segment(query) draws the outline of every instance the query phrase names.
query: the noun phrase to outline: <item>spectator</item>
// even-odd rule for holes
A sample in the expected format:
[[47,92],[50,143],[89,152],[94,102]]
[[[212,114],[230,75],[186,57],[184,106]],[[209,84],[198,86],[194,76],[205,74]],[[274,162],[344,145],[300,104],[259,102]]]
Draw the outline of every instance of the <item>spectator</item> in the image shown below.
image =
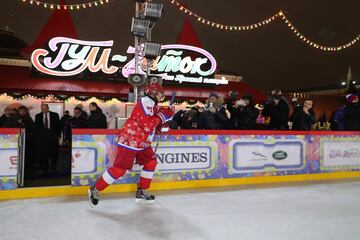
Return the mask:
[[51,167],[50,165],[52,171],[56,171],[57,162],[58,156],[59,145],[59,141],[61,133],[59,116],[56,112],[49,111],[49,107],[48,104],[41,104],[41,113],[38,113],[35,117],[35,127],[38,129],[44,129],[39,131],[42,135],[42,137],[35,140],[38,142],[36,144],[42,147],[42,153],[38,156],[41,167],[44,175],[48,172],[48,160],[51,159]]
[[230,91],[229,94],[229,96],[226,102],[226,107],[229,112],[230,112],[230,116],[229,121],[230,123],[229,128],[232,129],[237,129],[238,121],[238,120],[233,112],[234,106],[235,105],[237,100],[239,100],[239,95],[237,91]]
[[107,122],[105,114],[103,113],[101,108],[94,102],[93,102],[89,104],[90,115],[87,122],[88,128],[107,128]]
[[71,116],[68,110],[66,110],[60,120],[60,128],[62,133],[62,137],[63,139],[61,140],[65,141],[66,136],[65,135],[67,134],[68,128],[67,130],[68,126],[68,123],[71,117]]
[[326,117],[325,113],[324,113],[317,123],[316,125],[316,129],[319,130],[326,131],[330,131],[331,129],[331,123],[329,118],[327,117]]
[[34,123],[33,119],[30,116],[28,110],[28,108],[24,106],[22,106],[18,108],[19,117],[18,121],[19,125],[20,128],[31,129],[34,127]]
[[228,110],[230,111],[233,125],[232,127],[235,129],[249,130],[253,130],[256,129],[256,121],[259,114],[259,110],[255,107],[253,99],[251,95],[246,95],[236,102],[234,106],[231,102],[228,102],[227,107]]
[[86,128],[87,126],[87,119],[84,118],[82,113],[82,109],[78,107],[75,107],[74,110],[74,114],[67,122],[64,127],[64,141],[65,145],[70,145],[71,139],[72,133],[71,135],[71,130],[75,128]]
[[219,97],[216,93],[210,93],[208,100],[206,102],[206,106],[203,112],[201,113],[200,122],[203,129],[226,129],[230,128],[230,124],[229,119],[227,115],[226,110],[221,104],[222,103],[220,98]]
[[84,118],[83,117],[82,111],[79,107],[75,107],[74,110],[74,115],[71,119],[70,117],[69,123],[72,129],[73,128],[86,128],[87,126],[87,120]]
[[74,107],[76,107],[80,108],[82,113],[82,117],[85,119],[88,119],[88,115],[86,111],[84,111],[84,108],[82,104],[78,104]]
[[[336,111],[334,115],[333,120],[335,124],[332,124],[333,128],[336,124],[336,130],[340,131],[342,131],[346,129],[345,125],[344,108],[346,106],[343,106],[336,110]],[[335,130],[335,129],[331,129],[334,130]]]
[[358,96],[354,94],[348,94],[346,97],[346,104],[344,108],[345,130],[355,131],[359,131],[360,129],[360,109]]
[[295,130],[310,130],[312,129],[312,125],[316,123],[316,120],[315,113],[312,108],[313,104],[313,100],[308,99],[306,100],[305,100],[303,105],[301,104],[296,104],[294,107],[294,111],[290,117],[289,119],[289,123],[290,129]]
[[181,110],[176,113],[173,118],[173,119],[176,123],[176,130],[177,128],[184,129],[198,129],[201,127],[200,124],[200,119],[201,115],[199,111],[198,107],[194,106],[189,110]]
[[49,129],[53,131],[59,138],[61,133],[59,116],[57,113],[50,111],[49,112],[49,108],[48,104],[41,104],[41,113],[38,113],[35,117],[35,124],[38,129]]
[[287,102],[283,96],[281,90],[273,90],[269,98],[265,103],[262,113],[263,116],[270,117],[269,128],[269,129],[274,130],[284,130],[288,129],[288,128],[289,107]]
[[10,115],[3,124],[3,126],[1,127],[8,128],[18,128],[19,126],[18,120],[19,116],[17,109],[16,110],[15,108],[10,110]]
[[60,120],[61,128],[62,130],[63,128],[66,124],[71,118],[71,116],[68,110],[66,110]]
[[10,118],[10,110],[9,108],[5,108],[4,111],[3,115],[0,117],[0,127],[3,127],[4,123]]

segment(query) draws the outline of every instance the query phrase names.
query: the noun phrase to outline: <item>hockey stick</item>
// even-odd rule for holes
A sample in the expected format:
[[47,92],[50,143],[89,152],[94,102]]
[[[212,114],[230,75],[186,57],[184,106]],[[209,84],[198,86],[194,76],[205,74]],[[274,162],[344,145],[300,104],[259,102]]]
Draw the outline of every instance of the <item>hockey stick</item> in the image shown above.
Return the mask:
[[[156,153],[157,150],[159,145],[160,140],[162,136],[162,132],[160,131],[159,137],[158,137],[155,148],[154,152]],[[174,90],[172,93],[172,97],[170,101],[170,106],[171,108],[175,100],[176,94],[176,93]]]

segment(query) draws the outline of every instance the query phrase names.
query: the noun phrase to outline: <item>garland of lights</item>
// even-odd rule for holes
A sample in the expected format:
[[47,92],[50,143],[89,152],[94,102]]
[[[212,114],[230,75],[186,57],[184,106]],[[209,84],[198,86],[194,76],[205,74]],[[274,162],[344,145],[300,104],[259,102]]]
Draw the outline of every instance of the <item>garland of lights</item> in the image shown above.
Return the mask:
[[84,3],[72,4],[58,4],[50,3],[42,1],[36,0],[20,0],[23,2],[28,3],[32,5],[39,6],[50,9],[58,9],[58,10],[62,9],[67,10],[67,9],[72,10],[77,10],[94,7],[100,6],[105,4],[109,3],[109,0],[98,0]]
[[350,41],[342,45],[336,46],[325,46],[317,43],[311,40],[305,36],[297,29],[293,25],[286,16],[282,10],[281,10],[272,16],[268,18],[253,24],[245,25],[227,25],[212,21],[200,16],[187,8],[175,0],[169,0],[172,4],[178,8],[182,12],[183,12],[189,16],[193,17],[198,20],[199,23],[205,24],[211,27],[223,30],[230,31],[236,30],[239,31],[253,30],[264,26],[272,22],[277,19],[283,20],[281,21],[286,24],[286,25],[298,38],[311,47],[325,51],[339,51],[347,48],[357,43],[360,39],[360,34]]
[[68,101],[68,100],[73,98],[79,101],[87,101],[90,99],[94,99],[100,102],[105,103],[111,102],[114,101],[125,102],[127,101],[122,101],[126,98],[119,98],[109,97],[99,98],[91,96],[80,97],[78,96],[67,96],[63,97],[59,96],[56,96],[52,94],[45,95],[39,94],[40,95],[22,94],[12,94],[2,93],[4,94],[0,94],[0,97],[10,97],[14,100],[20,100],[28,98],[33,98],[37,100],[49,100],[49,99],[57,101]]
[[[110,97],[106,97],[100,98],[92,96],[81,96],[83,97],[75,96],[65,96],[49,94],[48,95],[42,94],[34,95],[25,93],[23,94],[14,94],[2,93],[1,95],[0,93],[0,98],[3,97],[9,97],[13,99],[14,100],[23,100],[28,98],[32,98],[38,100],[43,100],[62,101],[66,102],[72,99],[85,102],[90,100],[99,102],[104,103],[118,102],[121,103],[128,103],[126,98]],[[173,105],[179,105],[183,104],[187,105],[192,104],[203,104],[202,102],[193,100],[181,101],[183,100],[176,100]],[[166,101],[161,103],[163,105],[168,105],[170,101]]]

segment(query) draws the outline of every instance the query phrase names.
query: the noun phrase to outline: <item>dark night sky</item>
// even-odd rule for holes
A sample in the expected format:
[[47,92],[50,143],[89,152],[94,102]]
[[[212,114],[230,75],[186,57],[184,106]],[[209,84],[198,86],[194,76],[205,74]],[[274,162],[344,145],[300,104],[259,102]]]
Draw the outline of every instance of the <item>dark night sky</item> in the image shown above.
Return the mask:
[[[217,30],[199,23],[191,17],[191,22],[204,48],[213,54],[217,60],[218,64],[223,71],[234,72],[242,76],[247,83],[259,89],[266,90],[273,88],[293,89],[323,86],[340,83],[346,76],[348,65],[352,66],[354,78],[360,78],[360,48],[359,44],[340,52],[324,52],[310,47],[302,42],[280,21],[270,24],[263,28],[252,31],[241,32],[237,31],[232,32]],[[270,16],[280,9],[284,10],[291,21],[303,34],[319,44],[330,45],[336,45],[345,43],[360,33],[360,18],[358,14],[360,6],[360,1],[356,0],[339,1],[319,0],[304,0],[300,1],[288,0],[223,0],[219,1],[211,0],[199,0],[195,1],[183,0],[191,10],[206,18],[225,24],[237,25],[254,23]],[[129,30],[135,4],[133,0],[113,0],[106,6],[78,11],[72,11],[72,17],[80,39],[87,40],[115,40],[114,53],[125,54],[127,47],[133,43],[133,38]],[[22,3],[21,0],[0,0],[0,25],[5,25],[8,12],[14,16],[9,25],[17,35],[29,44],[33,42],[50,16],[50,10]],[[174,43],[181,29],[185,15],[170,4],[169,0],[163,0],[165,8],[164,14],[155,27],[153,33],[153,41],[159,42],[163,44]],[[86,2],[86,0],[67,0],[68,4]],[[58,3],[54,0],[47,0],[47,2]]]

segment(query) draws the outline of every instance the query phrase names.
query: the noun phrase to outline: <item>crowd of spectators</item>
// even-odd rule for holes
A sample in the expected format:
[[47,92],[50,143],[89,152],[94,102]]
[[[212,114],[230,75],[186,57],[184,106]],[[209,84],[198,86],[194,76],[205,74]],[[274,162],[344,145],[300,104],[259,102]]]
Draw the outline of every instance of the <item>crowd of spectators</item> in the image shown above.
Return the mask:
[[30,116],[28,108],[25,106],[21,106],[16,109],[5,108],[3,114],[0,118],[0,127],[5,128],[50,128],[50,126],[58,132],[60,132],[68,126],[75,128],[107,128],[107,122],[106,117],[99,106],[95,102],[89,103],[89,109],[90,115],[88,115],[86,111],[83,110],[83,106],[79,104],[74,109],[73,115],[72,117],[69,111],[65,111],[63,116],[59,120],[59,116],[56,112],[49,111],[49,107],[48,104],[41,104],[41,112],[35,116],[35,122]]
[[313,108],[314,102],[312,99],[304,99],[300,101],[296,98],[292,98],[289,102],[283,95],[281,90],[273,90],[266,101],[259,104],[255,104],[252,95],[239,96],[237,92],[231,91],[228,97],[224,100],[215,93],[211,93],[204,107],[192,106],[190,109],[178,111],[174,116],[173,121],[169,126],[174,129],[227,129],[250,130],[266,129],[269,130],[300,130],[304,131],[313,130],[349,130],[356,131],[360,130],[360,108],[358,96],[355,94],[347,94],[345,105],[333,114],[332,118],[322,115],[318,120]]
[[34,121],[30,116],[28,108],[22,105],[16,109],[5,108],[4,113],[0,118],[0,127],[7,128],[26,128],[26,142],[28,142],[25,151],[26,157],[25,166],[26,172],[30,178],[41,176],[47,176],[48,173],[53,173],[57,171],[57,166],[59,155],[59,142],[64,147],[70,146],[71,140],[71,128],[107,128],[107,120],[101,109],[95,102],[89,104],[90,116],[84,111],[82,105],[79,105],[74,108],[72,117],[69,111],[65,111],[60,120],[58,113],[50,111],[48,104],[41,104],[41,112],[35,115]]
[[[295,97],[289,101],[285,98],[280,90],[273,90],[265,102],[255,104],[253,97],[249,95],[240,96],[237,92],[233,91],[224,99],[212,92],[203,106],[196,106],[176,112],[169,124],[169,128],[179,129],[255,130],[262,129],[273,130],[339,130],[360,131],[360,108],[358,94],[346,94],[345,104],[335,112],[331,118],[323,115],[317,120],[313,106],[315,102],[311,99],[306,99],[299,101]],[[71,130],[75,128],[107,128],[107,122],[105,114],[95,102],[89,104],[89,115],[84,109],[82,105],[78,105],[73,109],[73,113],[66,111],[60,120],[58,113],[50,111],[48,104],[42,104],[40,113],[36,114],[35,121],[31,118],[28,107],[21,106],[16,109],[5,108],[3,114],[0,118],[0,127],[9,128],[25,128],[27,132],[26,136],[28,144],[25,151],[30,161],[25,161],[25,167],[31,175],[46,174],[51,171],[56,171],[60,142],[63,147],[71,146]]]
[[[249,94],[241,96],[235,91],[231,91],[228,96],[224,99],[220,97],[215,93],[211,93],[203,106],[191,106],[190,108],[176,112],[172,120],[169,124],[170,128],[177,129],[220,129],[256,130],[260,129],[275,130],[348,130],[356,131],[360,130],[360,108],[358,95],[354,94],[347,94],[345,100],[345,104],[334,113],[332,117],[327,117],[323,115],[317,120],[313,106],[315,102],[311,99],[305,99],[299,102],[297,98],[293,98],[289,101],[285,98],[280,90],[273,90],[266,101],[261,103],[255,104],[253,97]],[[0,118],[0,127],[9,128],[24,128],[28,129],[41,128],[52,128],[58,136],[62,135],[64,143],[69,143],[71,139],[71,129],[76,128],[107,128],[107,122],[106,117],[101,108],[94,102],[89,104],[89,115],[80,103],[73,110],[72,116],[69,111],[65,111],[64,115],[59,120],[59,114],[49,111],[47,104],[41,106],[42,112],[35,116],[35,121],[31,118],[28,108],[24,106],[14,109],[5,108],[4,113]],[[48,120],[45,113],[49,113]],[[45,126],[46,121],[50,122]]]

